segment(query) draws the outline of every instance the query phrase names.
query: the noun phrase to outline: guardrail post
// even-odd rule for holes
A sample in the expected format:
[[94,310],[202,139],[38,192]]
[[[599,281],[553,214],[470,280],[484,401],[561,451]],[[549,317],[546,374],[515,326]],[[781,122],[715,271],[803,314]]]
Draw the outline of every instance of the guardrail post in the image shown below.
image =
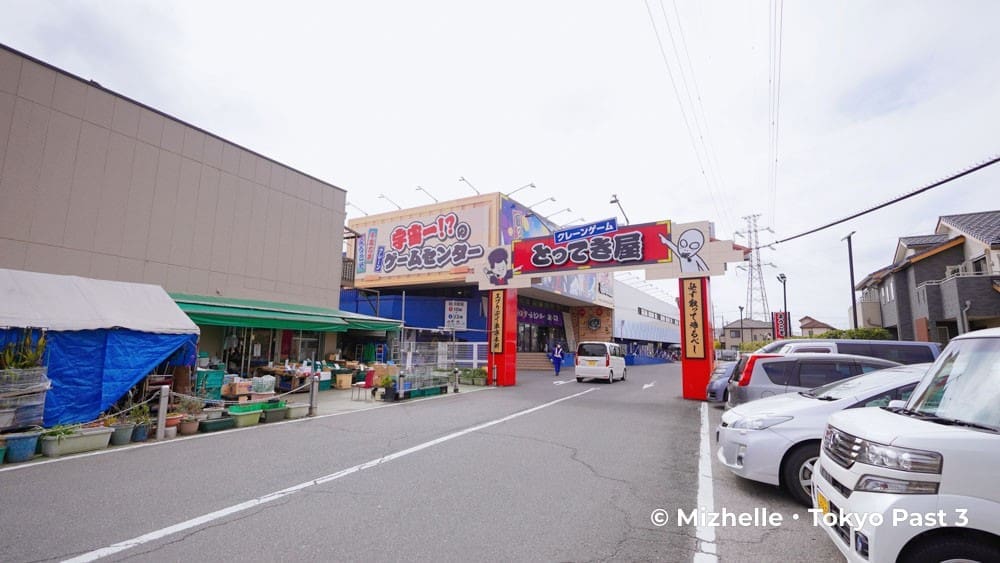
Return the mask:
[[156,441],[162,441],[165,437],[165,422],[167,411],[169,407],[170,390],[170,386],[164,385],[160,387],[159,406],[157,416],[157,424]]
[[319,376],[313,375],[309,377],[310,385],[309,391],[310,395],[308,416],[315,416],[316,412],[318,396]]

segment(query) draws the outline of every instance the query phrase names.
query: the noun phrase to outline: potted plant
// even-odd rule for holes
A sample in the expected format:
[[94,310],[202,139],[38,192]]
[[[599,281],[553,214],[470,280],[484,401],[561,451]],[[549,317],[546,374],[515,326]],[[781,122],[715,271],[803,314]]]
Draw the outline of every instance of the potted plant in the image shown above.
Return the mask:
[[143,403],[134,407],[130,412],[130,420],[135,424],[131,438],[133,442],[143,442],[148,439],[149,429],[152,421],[148,404]]
[[395,381],[393,377],[389,375],[384,375],[380,381],[379,386],[384,389],[383,399],[388,402],[391,402],[396,400],[397,391],[395,385]]
[[459,383],[465,385],[474,385],[473,370],[469,368],[462,368],[459,372]]
[[178,433],[182,435],[189,435],[197,433],[199,428],[199,421],[194,414],[185,414],[178,427]]
[[211,406],[206,406],[202,408],[202,413],[206,416],[206,420],[212,420],[221,418],[225,411],[225,407],[218,405],[220,404],[212,401]]
[[130,442],[135,423],[118,415],[109,415],[104,420],[104,425],[112,430],[110,441],[110,445],[123,445]]
[[6,460],[12,463],[21,462],[29,460],[35,455],[38,439],[41,434],[41,429],[34,429],[16,433],[5,434],[4,437],[7,447]]
[[473,370],[473,384],[479,386],[486,386],[486,378],[487,372],[486,368],[477,368]]
[[48,457],[57,457],[65,455],[107,448],[113,429],[105,427],[86,427],[63,425],[58,425],[42,431],[40,439],[42,454]]

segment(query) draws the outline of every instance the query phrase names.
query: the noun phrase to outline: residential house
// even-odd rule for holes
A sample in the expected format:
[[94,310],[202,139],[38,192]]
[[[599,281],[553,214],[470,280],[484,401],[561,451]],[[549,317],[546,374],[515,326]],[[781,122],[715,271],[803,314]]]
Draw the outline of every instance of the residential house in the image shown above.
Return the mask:
[[835,330],[835,327],[817,320],[809,316],[805,316],[799,319],[800,327],[800,331],[803,337],[815,337],[831,330]]
[[896,338],[907,340],[946,342],[952,337],[970,330],[1000,326],[1000,210],[940,216],[934,234],[899,238],[892,264],[869,274],[854,288],[862,293],[859,306],[859,326],[887,328]]
[[773,336],[771,323],[757,320],[744,318],[744,319],[731,322],[724,326],[719,339],[722,345],[723,349],[739,349],[741,344],[745,342],[759,342],[762,344],[772,340]]

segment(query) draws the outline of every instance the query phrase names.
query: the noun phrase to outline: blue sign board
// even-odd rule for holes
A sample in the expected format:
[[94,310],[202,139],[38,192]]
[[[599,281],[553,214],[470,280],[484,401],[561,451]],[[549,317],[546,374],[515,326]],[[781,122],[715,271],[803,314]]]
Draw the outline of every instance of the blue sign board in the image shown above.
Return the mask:
[[554,242],[557,244],[570,242],[575,240],[586,239],[595,236],[616,232],[617,230],[617,218],[611,218],[588,224],[574,226],[554,232],[553,235]]

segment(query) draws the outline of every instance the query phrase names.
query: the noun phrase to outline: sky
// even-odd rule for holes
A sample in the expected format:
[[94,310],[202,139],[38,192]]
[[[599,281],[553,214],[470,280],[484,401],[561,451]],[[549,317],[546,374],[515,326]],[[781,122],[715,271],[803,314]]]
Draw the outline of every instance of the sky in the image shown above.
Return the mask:
[[[529,183],[513,197],[557,223],[618,217],[634,223],[713,221],[717,237],[746,245],[747,217],[757,215],[759,243],[768,245],[872,207],[998,155],[1000,122],[1000,34],[995,33],[1000,3],[987,1],[782,2],[777,26],[774,1],[610,0],[309,2],[53,1],[0,0],[0,42],[347,190],[348,218],[413,206],[475,195],[463,177],[480,192],[509,192]],[[941,215],[1000,209],[998,165],[867,215],[760,251],[768,311],[782,310],[781,272],[787,276],[787,303],[793,322],[806,315],[840,328],[849,328],[850,274],[846,236],[851,232],[855,282],[891,262],[898,237],[932,233]],[[734,322],[748,303],[748,272],[733,267],[710,282],[716,324]],[[676,296],[676,281],[650,282]],[[752,303],[756,318],[763,320],[763,302]]]

